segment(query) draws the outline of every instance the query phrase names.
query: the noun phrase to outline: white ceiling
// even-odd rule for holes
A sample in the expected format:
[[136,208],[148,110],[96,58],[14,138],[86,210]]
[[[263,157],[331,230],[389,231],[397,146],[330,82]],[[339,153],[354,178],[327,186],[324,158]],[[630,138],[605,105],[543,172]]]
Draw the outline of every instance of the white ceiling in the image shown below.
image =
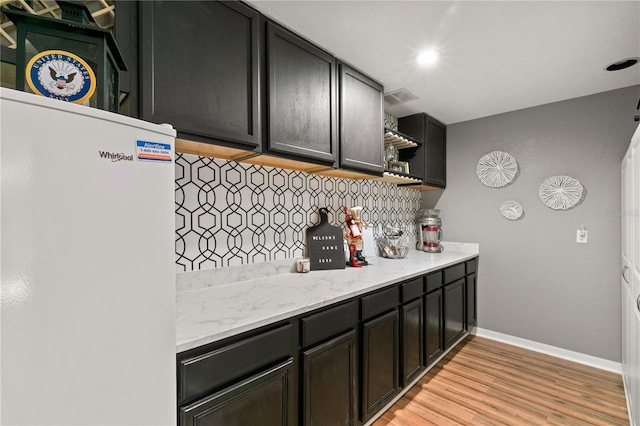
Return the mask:
[[[264,14],[298,33],[382,83],[386,93],[404,87],[420,98],[385,110],[393,115],[402,116],[423,111],[448,124],[625,87],[640,83],[640,63],[623,71],[609,72],[603,70],[607,65],[627,57],[640,57],[640,1],[453,1],[319,1],[315,0],[293,1],[249,0],[251,4]],[[441,52],[441,61],[428,69],[415,64],[415,55],[424,48],[435,48]]]

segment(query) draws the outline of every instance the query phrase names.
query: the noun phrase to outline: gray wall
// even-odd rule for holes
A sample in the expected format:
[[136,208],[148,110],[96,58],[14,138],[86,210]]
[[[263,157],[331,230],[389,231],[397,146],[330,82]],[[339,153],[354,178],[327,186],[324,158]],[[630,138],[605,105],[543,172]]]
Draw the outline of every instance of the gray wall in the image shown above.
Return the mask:
[[[423,193],[422,206],[442,209],[444,240],[476,242],[480,244],[480,260],[478,302],[479,327],[490,330],[618,362],[620,358],[621,333],[620,312],[620,161],[638,124],[633,119],[640,92],[640,85],[613,91],[450,125],[448,129],[447,154],[447,190]],[[544,205],[538,196],[538,188],[545,179],[555,175],[568,175],[579,180],[588,192],[580,206],[567,211],[555,211]],[[505,151],[514,156],[521,168],[515,183],[500,189],[487,188],[476,177],[476,164],[482,156],[494,150]],[[508,221],[500,215],[499,207],[507,199],[521,203],[526,214],[521,221]],[[576,244],[576,230],[583,224],[588,228],[588,244]]]

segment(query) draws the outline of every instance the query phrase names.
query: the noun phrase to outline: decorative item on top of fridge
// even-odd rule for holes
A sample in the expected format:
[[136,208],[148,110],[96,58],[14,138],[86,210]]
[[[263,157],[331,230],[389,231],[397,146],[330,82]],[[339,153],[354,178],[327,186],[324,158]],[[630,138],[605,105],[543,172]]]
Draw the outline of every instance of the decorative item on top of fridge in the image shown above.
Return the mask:
[[[2,7],[1,12],[16,25],[17,33],[14,63],[17,67],[3,69],[2,83],[6,84],[12,81],[15,89],[67,102],[82,104],[113,112],[119,112],[120,98],[119,84],[121,71],[128,70],[112,32],[98,27],[91,11],[83,2],[58,0],[57,3],[60,8],[61,19],[54,19],[11,7]],[[11,2],[1,1],[3,5]]]

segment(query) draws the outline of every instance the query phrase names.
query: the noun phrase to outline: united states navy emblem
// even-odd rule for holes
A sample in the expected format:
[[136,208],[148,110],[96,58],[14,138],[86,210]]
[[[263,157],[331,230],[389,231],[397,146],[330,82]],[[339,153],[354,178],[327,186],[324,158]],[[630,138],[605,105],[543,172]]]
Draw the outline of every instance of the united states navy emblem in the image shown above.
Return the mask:
[[30,60],[26,68],[26,80],[33,93],[52,98],[75,103],[83,103],[92,96],[96,88],[96,80],[94,72],[82,58],[69,52],[58,50],[50,50],[39,53]]

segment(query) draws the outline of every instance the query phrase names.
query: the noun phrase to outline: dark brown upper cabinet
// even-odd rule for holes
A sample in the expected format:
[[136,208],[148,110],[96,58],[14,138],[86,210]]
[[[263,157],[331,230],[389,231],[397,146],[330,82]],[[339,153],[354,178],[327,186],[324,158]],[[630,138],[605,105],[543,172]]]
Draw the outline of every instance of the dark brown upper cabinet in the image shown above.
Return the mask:
[[340,142],[339,146],[340,156],[339,167],[341,168],[381,175],[384,168],[383,152],[384,148],[384,119],[383,86],[365,75],[344,63],[339,63],[339,72],[340,93],[339,102]]
[[193,1],[142,1],[140,5],[140,62],[141,118],[152,122],[172,124],[178,133],[178,138],[212,143],[251,150],[258,150],[262,144],[261,121],[259,12],[239,2]]
[[446,126],[437,120],[424,113],[419,113],[405,117],[398,118],[398,130],[403,133],[423,143],[415,148],[404,149],[400,151],[400,160],[409,162],[411,175],[423,178],[423,185],[435,188],[446,188]]
[[172,1],[156,0],[127,3],[125,19],[120,20],[121,40],[131,39],[126,43],[137,75],[130,75],[127,81],[131,93],[128,105],[132,115],[151,122],[171,124],[178,132],[175,151],[343,177],[381,176],[383,168],[383,89],[380,84],[346,64],[338,65],[337,59],[326,51],[267,18],[245,3],[234,1]]
[[300,37],[272,22],[266,21],[267,92],[267,130],[268,134],[267,151],[313,161],[317,161],[334,166],[337,159],[337,103],[336,58]]

